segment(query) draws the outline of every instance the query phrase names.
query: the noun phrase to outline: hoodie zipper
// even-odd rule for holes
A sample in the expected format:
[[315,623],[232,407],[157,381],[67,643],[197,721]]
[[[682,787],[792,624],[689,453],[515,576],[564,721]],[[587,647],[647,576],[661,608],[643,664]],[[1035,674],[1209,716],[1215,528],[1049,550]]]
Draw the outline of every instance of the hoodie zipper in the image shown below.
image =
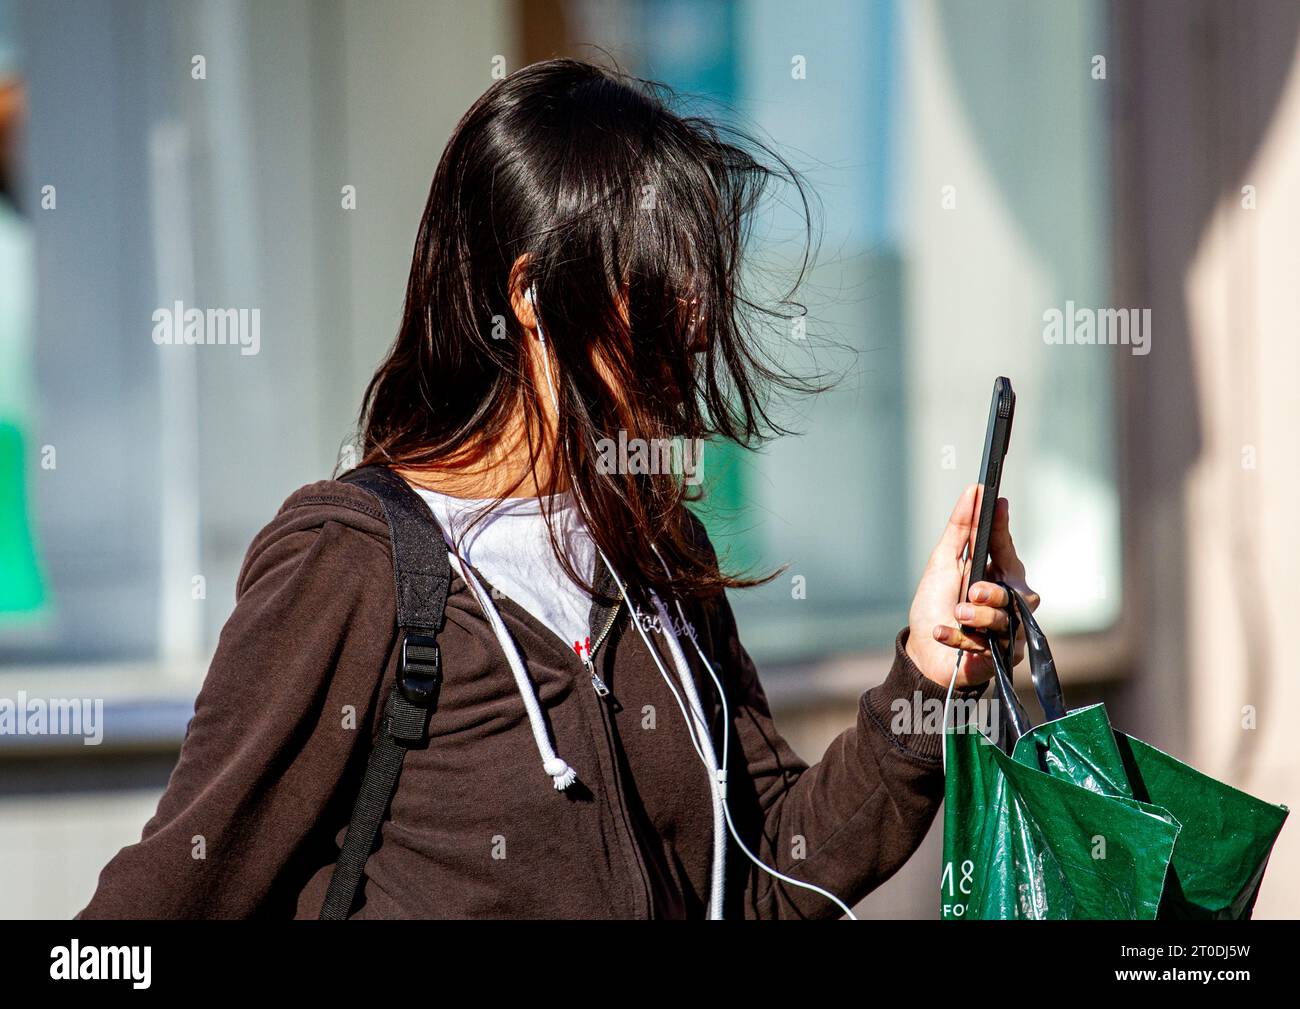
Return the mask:
[[602,698],[607,697],[611,691],[598,674],[594,662],[594,658],[597,652],[610,633],[618,617],[622,604],[619,599],[611,611],[609,617],[604,626],[597,636],[595,644],[590,647],[583,659],[584,664],[590,676],[592,686],[598,696]]
[[582,661],[590,677],[598,718],[604,731],[607,749],[606,756],[611,810],[617,818],[623,840],[622,846],[630,872],[632,915],[637,918],[653,917],[653,898],[649,874],[626,800],[625,785],[619,765],[619,752],[614,743],[613,705],[606,700],[612,692],[596,671],[595,660],[599,650],[609,637],[623,607],[623,600],[617,599]]

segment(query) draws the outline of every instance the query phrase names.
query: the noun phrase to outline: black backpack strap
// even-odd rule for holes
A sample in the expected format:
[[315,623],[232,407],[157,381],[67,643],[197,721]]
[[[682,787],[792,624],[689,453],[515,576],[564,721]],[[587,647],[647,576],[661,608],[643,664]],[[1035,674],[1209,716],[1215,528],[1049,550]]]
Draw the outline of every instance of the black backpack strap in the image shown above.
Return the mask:
[[340,478],[371,493],[381,503],[390,531],[396,591],[396,622],[402,645],[396,683],[388,697],[378,742],[371,753],[343,845],[319,917],[323,920],[345,920],[352,912],[363,883],[364,867],[372,850],[396,788],[406,749],[427,744],[427,721],[435,709],[442,676],[441,652],[435,637],[442,627],[451,577],[447,548],[438,524],[423,501],[400,477],[384,467],[370,466],[354,470]]

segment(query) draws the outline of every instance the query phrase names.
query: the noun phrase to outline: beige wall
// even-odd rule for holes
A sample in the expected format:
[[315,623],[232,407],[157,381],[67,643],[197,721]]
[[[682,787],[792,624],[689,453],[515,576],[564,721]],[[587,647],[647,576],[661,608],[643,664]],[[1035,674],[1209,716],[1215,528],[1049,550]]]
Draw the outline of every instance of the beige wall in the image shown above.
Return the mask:
[[[1258,150],[1218,202],[1201,235],[1187,275],[1186,292],[1196,397],[1205,423],[1203,449],[1187,476],[1185,550],[1197,562],[1182,595],[1191,618],[1187,688],[1191,696],[1190,730],[1196,766],[1261,797],[1294,806],[1300,798],[1300,738],[1294,720],[1300,705],[1300,678],[1290,640],[1300,613],[1300,389],[1300,296],[1300,248],[1296,228],[1300,216],[1300,64],[1293,64],[1271,126]],[[1256,912],[1262,917],[1296,917],[1300,912],[1300,824],[1290,823],[1278,842]],[[1255,186],[1256,210],[1244,208],[1241,186]]]
[[[1300,420],[1298,324],[1296,223],[1300,218],[1300,74],[1296,54],[1300,9],[1295,4],[1156,1],[1112,6],[1116,199],[1115,240],[1117,302],[1152,308],[1154,350],[1146,359],[1124,362],[1120,372],[1125,460],[1126,610],[1132,670],[1118,709],[1127,729],[1210,773],[1269,801],[1295,806],[1300,794],[1300,745],[1290,723],[1299,691],[1286,637],[1300,602],[1294,571],[1300,538],[1295,519],[1300,501]],[[1262,886],[1258,917],[1300,917],[1300,836],[1293,822],[1284,829]],[[1245,185],[1255,186],[1257,209],[1242,206]],[[1257,728],[1242,727],[1245,706],[1253,706]]]

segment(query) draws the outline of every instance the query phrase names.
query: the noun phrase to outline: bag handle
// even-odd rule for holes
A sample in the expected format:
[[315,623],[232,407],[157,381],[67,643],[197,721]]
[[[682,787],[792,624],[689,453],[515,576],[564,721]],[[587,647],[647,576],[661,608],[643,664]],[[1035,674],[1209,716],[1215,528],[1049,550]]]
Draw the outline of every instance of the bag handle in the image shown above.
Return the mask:
[[1022,593],[1001,582],[1010,595],[1011,607],[1017,611],[1024,629],[1032,683],[1046,721],[1053,721],[1065,716],[1067,712],[1055,663],[1046,637]]
[[1014,690],[1013,674],[1015,641],[1019,627],[1023,626],[1031,678],[1045,721],[1053,721],[1065,716],[1066,710],[1057,670],[1046,637],[1027,602],[1019,591],[1004,582],[998,582],[1008,594],[1008,603],[1005,609],[1009,622],[1008,644],[1005,651],[995,646],[991,650],[995,671],[997,694],[1007,716],[1001,720],[999,747],[1009,754],[1019,739],[1032,727],[1024,708]]
[[1005,715],[999,719],[999,736],[996,742],[1000,749],[1010,754],[1018,741],[1031,727],[1028,716],[1015,691],[1013,673],[1014,644],[1017,633],[1017,620],[1015,607],[1012,603],[1006,610],[1009,622],[1009,649],[1004,653],[995,640],[990,639],[992,659],[995,671],[995,684],[998,701]]

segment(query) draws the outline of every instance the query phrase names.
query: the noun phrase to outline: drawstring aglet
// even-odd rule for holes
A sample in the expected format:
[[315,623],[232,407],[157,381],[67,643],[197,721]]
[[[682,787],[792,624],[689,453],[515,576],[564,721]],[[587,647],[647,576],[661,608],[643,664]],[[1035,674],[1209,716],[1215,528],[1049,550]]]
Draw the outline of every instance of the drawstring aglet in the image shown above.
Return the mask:
[[556,758],[545,762],[544,768],[547,774],[551,776],[556,790],[564,790],[571,786],[577,779],[576,771],[570,767],[562,759]]

